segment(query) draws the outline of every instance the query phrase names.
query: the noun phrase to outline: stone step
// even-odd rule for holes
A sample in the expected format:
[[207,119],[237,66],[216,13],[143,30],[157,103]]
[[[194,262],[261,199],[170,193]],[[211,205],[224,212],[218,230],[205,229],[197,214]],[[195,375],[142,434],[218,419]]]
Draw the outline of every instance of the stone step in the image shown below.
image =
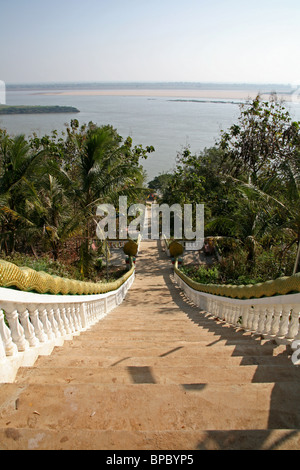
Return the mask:
[[278,367],[260,366],[208,366],[204,365],[192,366],[187,365],[174,367],[166,366],[162,367],[154,366],[123,365],[121,363],[113,367],[87,367],[89,366],[68,367],[54,366],[46,368],[34,367],[26,367],[19,370],[16,383],[21,384],[64,384],[69,383],[74,384],[87,383],[98,384],[102,383],[129,384],[141,384],[145,383],[154,384],[179,384],[183,383],[187,384],[200,383],[240,384],[249,383],[269,383],[290,382],[299,383],[300,377],[300,369],[295,367],[277,366]]
[[173,332],[168,333],[136,332],[112,333],[103,331],[92,337],[86,335],[75,336],[71,342],[67,342],[66,345],[72,347],[81,347],[83,344],[90,345],[91,348],[106,344],[112,344],[119,345],[127,343],[132,344],[145,343],[149,345],[158,343],[162,344],[174,342],[196,343],[200,346],[202,345],[213,346],[218,344],[219,346],[236,345],[258,345],[262,347],[269,344],[274,348],[274,343],[267,340],[263,340],[251,338],[227,337],[211,335],[202,336],[195,334],[180,334],[180,332],[172,333]]
[[197,342],[173,341],[168,341],[164,342],[153,339],[153,341],[143,341],[139,340],[125,341],[120,340],[115,343],[108,340],[104,341],[99,340],[92,345],[88,342],[80,342],[75,340],[73,341],[66,341],[62,347],[55,347],[54,352],[57,356],[74,355],[78,355],[79,353],[91,355],[115,355],[124,354],[127,356],[144,356],[149,355],[154,356],[164,354],[175,349],[182,349],[181,353],[185,355],[198,355],[200,360],[212,353],[217,353],[226,356],[245,356],[249,355],[253,356],[270,355],[275,356],[279,354],[288,355],[288,352],[284,346],[277,346],[269,342],[263,345],[263,346],[254,342],[247,343],[243,342],[235,344],[226,344],[226,347],[217,340],[209,344]]
[[174,328],[174,326],[154,325],[153,324],[147,325],[126,324],[123,327],[119,325],[114,326],[110,325],[106,322],[101,323],[103,324],[98,324],[91,330],[85,332],[84,336],[81,335],[77,338],[81,339],[88,338],[95,339],[108,336],[113,337],[122,335],[123,336],[128,335],[126,336],[148,335],[146,336],[154,335],[158,338],[163,337],[168,337],[176,335],[180,335],[184,338],[185,337],[193,336],[202,340],[206,339],[208,340],[212,338],[237,339],[250,339],[257,340],[261,338],[260,336],[255,336],[247,332],[241,333],[236,331],[232,328],[225,329],[225,328],[217,330],[218,329],[211,330],[193,325],[185,328],[181,325]]
[[[293,450],[300,448],[300,431],[295,429],[273,430],[233,430],[219,431],[211,430],[207,431],[195,429],[191,431],[183,429],[176,431],[132,431],[76,429],[58,430],[39,428],[14,428],[7,426],[0,429],[0,450],[103,450],[120,451],[124,450],[151,451],[149,456],[143,455],[141,459],[149,458],[151,464],[151,454],[155,457],[156,451],[189,450]],[[135,457],[139,457],[138,451]]]
[[175,431],[200,429],[207,430],[300,429],[300,410],[298,404],[300,389],[300,384],[283,382],[274,384],[257,383],[228,385],[199,383],[176,385],[140,384],[129,385],[107,384],[68,384],[64,385],[48,384],[44,385],[32,384],[4,384],[0,386],[0,427],[60,430],[84,430],[161,431],[171,430]]
[[[288,369],[296,367],[292,363],[290,358],[286,356],[270,356],[266,355],[256,356],[229,356],[217,353],[212,354],[202,357],[190,355],[183,355],[180,350],[175,349],[162,354],[159,356],[139,356],[135,355],[129,356],[123,354],[117,355],[102,355],[85,354],[72,355],[72,358],[67,355],[59,357],[59,367],[114,367],[120,364],[124,366],[133,366],[180,367],[184,367],[191,364],[195,365],[200,364],[214,366],[245,366],[252,365],[273,367],[282,366]],[[58,366],[58,362],[55,354],[50,356],[40,356],[35,363],[35,366],[40,368]]]

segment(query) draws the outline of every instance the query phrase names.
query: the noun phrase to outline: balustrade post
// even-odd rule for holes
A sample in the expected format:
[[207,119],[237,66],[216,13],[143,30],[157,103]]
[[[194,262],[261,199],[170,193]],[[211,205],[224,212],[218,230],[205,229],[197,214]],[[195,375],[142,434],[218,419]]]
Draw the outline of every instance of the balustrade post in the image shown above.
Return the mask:
[[25,337],[24,329],[19,321],[19,317],[18,310],[16,309],[14,304],[8,304],[5,308],[6,316],[11,332],[12,339],[14,343],[15,343],[17,347],[19,352],[25,351],[29,348],[29,344]]
[[76,324],[78,328],[78,331],[81,331],[83,329],[81,320],[80,311],[80,304],[74,304],[73,309],[74,307],[74,315],[76,320]]
[[262,333],[265,337],[266,336],[270,335],[271,331],[272,324],[273,320],[273,308],[267,305],[266,308],[266,319]]
[[291,309],[291,305],[287,305],[282,307],[282,313],[280,321],[279,330],[277,336],[281,338],[286,336],[288,332],[289,324]]
[[24,309],[19,311],[19,318],[21,323],[24,330],[25,337],[31,347],[36,347],[39,343],[39,341],[35,334],[35,330],[33,324],[30,322],[29,317],[29,312],[27,308]]
[[232,306],[230,318],[230,322],[233,326],[237,326],[237,322],[239,317],[239,309],[238,305],[232,304]]
[[48,340],[50,340],[55,339],[55,335],[53,331],[52,330],[51,324],[48,318],[48,313],[47,309],[45,305],[40,305],[39,308],[39,315],[41,322],[42,322],[44,331],[47,336]]
[[246,330],[251,331],[254,319],[255,314],[253,306],[249,306],[248,311],[247,321]]
[[256,305],[254,305],[253,308],[253,318],[251,327],[251,331],[256,332],[258,327],[259,317],[259,307]]
[[280,305],[275,305],[274,310],[273,320],[272,323],[270,335],[272,336],[276,336],[278,334],[280,322],[281,311],[282,309]]
[[48,338],[44,331],[43,324],[40,319],[39,316],[39,311],[37,307],[37,306],[28,305],[29,316],[35,332],[35,335],[39,341],[40,342],[42,343],[47,342]]
[[53,305],[54,315],[60,334],[62,337],[66,335],[67,333],[64,326],[64,323],[61,317],[60,309],[58,305]]
[[242,307],[242,319],[241,328],[246,329],[247,329],[248,322],[249,310],[249,305],[245,305],[243,306]]
[[4,346],[1,335],[0,333],[0,364],[1,366],[1,362],[6,359],[6,355]]
[[235,308],[235,313],[233,318],[233,322],[234,326],[239,327],[240,327],[240,319],[242,312],[242,308],[238,303]]
[[86,311],[86,305],[85,303],[81,303],[80,306],[80,315],[82,327],[85,329],[88,328],[89,324]]
[[75,325],[72,316],[71,306],[68,304],[66,307],[65,312],[66,310],[66,316],[68,319],[69,325],[70,331],[71,329],[71,334],[74,334],[76,330],[75,329]]
[[72,334],[72,330],[70,326],[69,320],[67,314],[67,310],[64,304],[60,309],[61,316],[67,335]]
[[228,323],[229,323],[230,312],[231,306],[230,304],[226,304],[225,314],[224,317],[224,321]]
[[258,334],[262,334],[264,331],[267,317],[266,314],[266,310],[264,305],[263,304],[260,308],[260,311],[258,317],[258,323],[256,333]]
[[286,338],[292,340],[296,338],[298,334],[299,330],[299,307],[296,306],[298,305],[293,305],[292,307],[291,318],[287,334]]
[[48,312],[48,319],[51,326],[52,331],[54,335],[54,337],[58,338],[61,337],[61,332],[59,331],[58,324],[55,317],[53,305],[50,307],[49,305]]
[[0,338],[4,348],[5,354],[7,356],[11,356],[15,355],[18,351],[17,347],[13,342],[10,329],[8,327],[5,322],[5,320],[3,310],[0,309]]
[[70,304],[68,310],[69,314],[69,318],[70,318],[73,324],[73,329],[74,333],[80,330],[77,319],[76,314],[76,310],[74,304]]

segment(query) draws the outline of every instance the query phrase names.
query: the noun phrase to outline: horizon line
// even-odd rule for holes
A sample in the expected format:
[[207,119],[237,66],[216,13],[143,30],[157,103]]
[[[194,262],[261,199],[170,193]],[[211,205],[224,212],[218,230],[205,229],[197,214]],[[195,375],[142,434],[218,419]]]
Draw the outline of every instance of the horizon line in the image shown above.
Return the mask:
[[163,85],[171,84],[210,85],[249,85],[253,86],[262,85],[284,86],[297,87],[291,82],[262,82],[230,81],[186,81],[182,80],[180,81],[176,80],[172,81],[168,80],[104,80],[78,80],[74,81],[68,80],[52,80],[50,81],[31,81],[17,82],[9,81],[5,82],[6,86],[25,85],[54,85],[58,84],[73,85],[88,84],[92,85],[101,84],[165,84]]

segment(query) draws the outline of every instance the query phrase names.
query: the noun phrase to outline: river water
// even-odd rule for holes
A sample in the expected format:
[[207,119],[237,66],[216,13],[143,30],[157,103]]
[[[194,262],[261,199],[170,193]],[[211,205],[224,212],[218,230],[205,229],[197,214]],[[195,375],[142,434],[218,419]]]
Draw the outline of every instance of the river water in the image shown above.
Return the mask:
[[[179,89],[177,97],[163,96],[153,96],[150,90],[149,96],[71,95],[60,94],[58,89],[55,94],[45,94],[45,90],[35,90],[29,87],[25,90],[7,90],[6,95],[6,105],[48,105],[73,106],[80,110],[80,113],[71,114],[16,115],[0,116],[0,128],[5,128],[11,134],[21,134],[29,135],[35,132],[40,136],[51,133],[55,128],[61,134],[70,120],[76,118],[82,124],[92,121],[98,125],[109,124],[113,125],[122,137],[132,136],[134,144],[153,145],[156,150],[142,163],[149,180],[159,174],[174,169],[177,153],[188,145],[194,154],[214,145],[219,137],[221,129],[225,130],[236,121],[240,113],[239,105],[240,101],[230,99],[210,100],[199,100],[195,94],[196,101],[191,101],[193,97],[186,98]],[[286,107],[290,112],[293,119],[300,120],[300,103],[287,103]]]

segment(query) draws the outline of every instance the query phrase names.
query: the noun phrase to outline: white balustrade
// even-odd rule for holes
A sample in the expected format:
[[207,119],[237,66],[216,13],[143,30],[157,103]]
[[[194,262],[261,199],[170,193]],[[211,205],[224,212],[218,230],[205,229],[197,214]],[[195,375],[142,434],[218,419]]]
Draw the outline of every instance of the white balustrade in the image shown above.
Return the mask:
[[300,340],[300,330],[299,326],[300,314],[300,294],[279,295],[272,297],[266,297],[258,299],[244,299],[246,300],[228,298],[197,291],[188,286],[175,271],[174,278],[178,285],[184,292],[187,298],[191,300],[196,305],[213,316],[237,328],[241,328],[256,335],[260,335],[264,338],[269,339],[274,339],[279,344],[291,344],[296,340]]
[[121,287],[114,291],[97,295],[44,295],[4,288],[0,288],[0,382],[13,382],[19,367],[33,365],[39,355],[50,354],[54,347],[63,344],[65,340],[69,340],[94,325],[116,307],[121,304],[134,280],[134,272]]

